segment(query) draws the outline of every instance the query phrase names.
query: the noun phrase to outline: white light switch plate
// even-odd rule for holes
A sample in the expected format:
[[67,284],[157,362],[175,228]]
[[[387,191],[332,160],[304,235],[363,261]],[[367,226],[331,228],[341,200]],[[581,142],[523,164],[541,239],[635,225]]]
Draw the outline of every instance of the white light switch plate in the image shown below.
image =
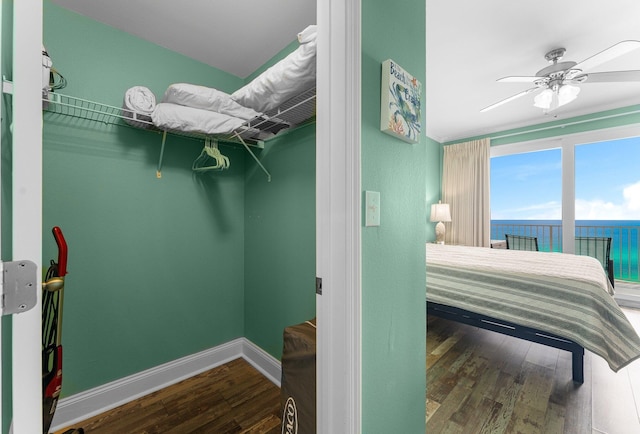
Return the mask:
[[369,227],[372,226],[380,226],[380,192],[372,191],[365,191],[365,205],[366,211],[365,222],[365,226]]

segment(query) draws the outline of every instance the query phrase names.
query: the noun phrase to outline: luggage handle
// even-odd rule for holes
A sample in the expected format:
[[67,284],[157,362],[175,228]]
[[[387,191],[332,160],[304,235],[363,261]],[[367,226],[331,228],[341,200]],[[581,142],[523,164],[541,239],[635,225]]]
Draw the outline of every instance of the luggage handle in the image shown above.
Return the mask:
[[58,246],[58,277],[64,277],[67,273],[67,254],[68,256],[67,244],[61,229],[57,226],[54,226],[52,230],[56,243]]

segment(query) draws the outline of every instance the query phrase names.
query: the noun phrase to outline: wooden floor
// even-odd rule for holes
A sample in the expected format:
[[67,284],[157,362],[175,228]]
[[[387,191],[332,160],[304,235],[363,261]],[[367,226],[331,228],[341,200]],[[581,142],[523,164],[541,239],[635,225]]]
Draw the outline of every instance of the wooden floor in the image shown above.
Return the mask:
[[[152,434],[157,433],[178,434],[203,433],[212,434],[240,433],[263,434],[280,434],[280,389],[241,358],[214,369],[85,421],[74,425],[75,428],[83,428],[86,434]],[[65,428],[54,433],[61,434],[68,430]]]
[[[615,434],[640,433],[640,361],[634,362],[617,373],[611,371],[605,361],[589,352],[585,351],[585,383],[578,386],[571,381],[571,353],[537,344],[437,318],[429,317],[427,331],[427,433],[538,433]],[[623,309],[636,329],[640,331],[640,310]]]
[[[600,357],[585,351],[585,383],[577,387],[571,380],[571,358],[569,353],[533,343],[441,319],[429,317],[427,332],[427,401],[427,433],[527,433],[623,434],[640,433],[640,360],[615,374]],[[78,424],[87,434],[188,433],[280,433],[280,390],[241,358],[222,366]],[[640,332],[640,310],[623,309],[636,329]],[[65,428],[54,434],[65,433]]]

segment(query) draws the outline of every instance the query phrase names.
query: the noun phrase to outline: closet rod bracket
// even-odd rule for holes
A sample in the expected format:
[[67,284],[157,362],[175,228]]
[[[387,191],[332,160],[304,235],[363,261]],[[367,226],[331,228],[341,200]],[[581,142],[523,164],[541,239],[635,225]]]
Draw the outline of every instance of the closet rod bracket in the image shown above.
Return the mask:
[[235,131],[234,135],[242,144],[248,152],[267,176],[267,182],[271,182],[271,176],[267,169],[264,166],[252,151],[237,131],[236,133]]
[[160,153],[159,161],[156,173],[156,178],[160,179],[161,177],[162,179],[162,165],[165,147],[166,141],[166,137],[167,133],[165,129],[162,135],[162,141]]

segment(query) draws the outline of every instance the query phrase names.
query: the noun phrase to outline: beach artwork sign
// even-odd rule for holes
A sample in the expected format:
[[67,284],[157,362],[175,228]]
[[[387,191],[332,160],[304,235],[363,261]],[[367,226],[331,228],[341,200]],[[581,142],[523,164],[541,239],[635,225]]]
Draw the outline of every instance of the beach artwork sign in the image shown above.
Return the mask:
[[382,63],[381,98],[381,106],[380,127],[382,131],[409,143],[418,143],[420,138],[422,110],[421,103],[421,83],[392,60],[388,59]]

